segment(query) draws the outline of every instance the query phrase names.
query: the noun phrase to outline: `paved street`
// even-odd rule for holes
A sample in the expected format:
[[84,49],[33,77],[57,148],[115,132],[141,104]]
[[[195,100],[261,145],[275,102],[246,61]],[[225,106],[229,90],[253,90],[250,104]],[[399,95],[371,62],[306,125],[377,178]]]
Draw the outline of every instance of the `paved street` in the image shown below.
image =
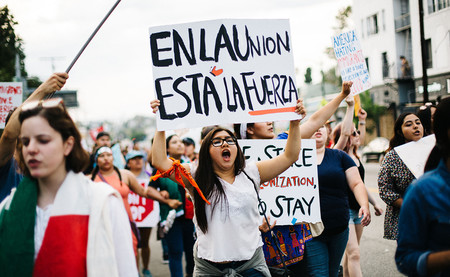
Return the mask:
[[[384,214],[379,217],[374,216],[374,212],[371,205],[372,222],[364,231],[361,241],[361,260],[363,275],[366,276],[381,276],[385,277],[398,276],[404,276],[397,271],[394,260],[394,256],[396,247],[396,242],[383,239],[383,228]],[[152,231],[151,246],[152,255],[150,267],[153,277],[163,277],[170,276],[168,265],[162,263],[161,243],[155,239],[155,232]],[[377,188],[377,175],[379,168],[379,163],[365,163],[366,175],[366,185],[370,193],[376,197],[377,201],[385,206],[381,199],[378,197]]]

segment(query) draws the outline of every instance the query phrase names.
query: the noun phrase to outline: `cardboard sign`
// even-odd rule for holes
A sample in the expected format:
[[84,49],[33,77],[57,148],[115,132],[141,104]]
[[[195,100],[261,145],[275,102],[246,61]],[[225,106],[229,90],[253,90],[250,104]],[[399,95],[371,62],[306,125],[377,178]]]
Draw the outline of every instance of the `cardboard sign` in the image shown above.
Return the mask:
[[418,178],[424,174],[424,168],[427,160],[436,142],[435,135],[433,134],[416,141],[413,141],[396,147],[394,148],[397,153],[408,168],[415,177]]
[[341,75],[343,81],[353,81],[353,85],[351,89],[351,95],[355,95],[367,90],[372,87],[369,74],[362,51],[360,43],[356,35],[356,31],[354,30],[333,37],[333,47]]
[[354,103],[355,101],[354,109],[355,117],[357,117],[360,109],[361,107],[361,102],[359,94],[354,96]]
[[293,59],[289,24],[289,20],[216,20],[150,28],[150,39],[151,57],[156,98],[161,101],[157,119],[157,130],[166,130],[197,127],[229,123],[258,122],[299,119],[294,110],[298,98]]
[[[143,198],[131,191],[130,191],[128,195],[128,201],[133,219],[138,227],[155,227],[159,221],[160,217],[159,210],[159,203],[151,199]],[[145,188],[147,187],[150,179],[144,179],[138,178],[138,182]]]
[[10,110],[16,107],[19,107],[22,103],[23,96],[22,83],[18,82],[0,82],[0,129],[5,129],[5,124],[6,118]]
[[[271,217],[271,221],[277,220],[277,225],[291,225],[300,222],[306,222],[313,223],[321,221],[319,196],[319,189],[317,168],[316,145],[315,140],[307,139],[301,140],[302,146],[298,161],[277,177],[270,181],[260,185],[260,196],[264,204],[266,215]],[[239,144],[243,151],[246,159],[255,161],[266,160],[279,155],[283,152],[286,144],[286,140],[239,140]],[[261,215],[263,214],[260,208]]]

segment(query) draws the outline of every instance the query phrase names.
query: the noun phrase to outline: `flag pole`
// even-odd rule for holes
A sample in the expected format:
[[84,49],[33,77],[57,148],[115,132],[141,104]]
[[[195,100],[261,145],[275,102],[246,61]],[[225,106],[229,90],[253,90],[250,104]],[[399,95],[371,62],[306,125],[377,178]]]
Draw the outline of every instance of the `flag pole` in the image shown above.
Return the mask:
[[67,68],[65,72],[68,73],[69,73],[71,69],[83,52],[96,34],[114,10],[117,7],[121,0],[118,0],[109,11],[97,27],[85,43],[76,56],[72,61],[68,68]]

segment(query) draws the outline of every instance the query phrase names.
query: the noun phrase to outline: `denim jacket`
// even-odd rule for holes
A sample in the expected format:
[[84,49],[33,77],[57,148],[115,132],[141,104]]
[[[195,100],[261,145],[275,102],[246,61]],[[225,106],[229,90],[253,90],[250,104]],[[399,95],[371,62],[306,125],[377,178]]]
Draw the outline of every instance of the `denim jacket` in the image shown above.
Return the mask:
[[[396,263],[399,271],[410,276],[428,276],[427,269],[427,257],[431,253],[450,249],[450,172],[442,160],[437,168],[427,173],[410,185],[406,193],[400,214],[398,246],[395,257]],[[450,269],[447,269],[433,276],[450,276]]]

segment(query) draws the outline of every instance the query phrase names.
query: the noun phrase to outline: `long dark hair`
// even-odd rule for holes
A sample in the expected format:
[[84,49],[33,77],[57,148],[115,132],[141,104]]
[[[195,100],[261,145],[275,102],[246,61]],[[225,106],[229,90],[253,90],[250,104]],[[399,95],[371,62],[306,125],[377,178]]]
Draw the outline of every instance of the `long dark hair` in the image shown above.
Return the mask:
[[[73,171],[76,173],[82,172],[89,164],[89,154],[83,148],[81,144],[81,136],[75,124],[67,112],[63,103],[61,103],[57,106],[44,108],[41,106],[20,112],[19,116],[19,120],[21,124],[27,119],[35,116],[39,116],[45,119],[52,128],[60,134],[64,143],[71,135],[74,139],[73,149],[65,159],[65,167],[67,171]],[[23,157],[22,148],[23,146],[20,140],[16,147],[20,154],[19,163],[20,168],[24,175],[31,177],[30,172],[26,165]]]
[[436,144],[439,148],[445,161],[450,157],[450,140],[449,136],[450,122],[449,120],[450,116],[450,97],[445,97],[438,105],[434,114],[433,121],[433,130],[436,137]]
[[[218,204],[224,205],[228,211],[228,201],[225,194],[224,189],[219,179],[215,173],[212,164],[212,160],[209,151],[212,139],[216,133],[223,131],[227,132],[236,141],[237,153],[236,159],[234,163],[234,172],[235,176],[242,172],[245,167],[245,158],[241,149],[238,144],[234,134],[228,129],[221,127],[216,127],[208,133],[208,135],[203,139],[198,160],[198,166],[194,178],[204,195],[211,203],[211,215],[213,214]],[[197,223],[202,232],[206,233],[208,229],[207,217],[205,209],[205,203],[195,189],[194,191],[194,204]]]
[[404,135],[402,131],[402,126],[404,122],[404,120],[407,116],[412,114],[415,115],[414,113],[410,112],[405,112],[400,115],[395,122],[394,127],[394,134],[389,143],[389,148],[385,151],[388,152],[394,148],[405,143],[406,141]]
[[[99,172],[99,168],[98,163],[95,168],[93,170],[91,176],[91,180],[94,181],[96,176],[97,176]],[[119,177],[120,183],[120,187],[122,184],[122,179],[120,171],[116,166],[113,166],[114,170],[115,170]]]
[[431,118],[432,118],[431,108],[436,108],[436,106],[432,105],[425,105],[420,108],[416,115],[418,116],[420,120],[424,130],[424,137],[433,133],[432,126],[432,122]]
[[[332,132],[331,136],[333,139],[334,145],[336,145],[339,140],[341,134],[342,128],[342,123],[340,123],[336,125]],[[349,152],[351,145],[351,138],[349,137],[343,150],[345,152],[350,154]],[[357,155],[358,146],[354,147],[353,148],[353,155],[358,159],[360,158],[358,154]],[[350,136],[352,136],[351,134]],[[353,135],[353,132],[352,133]]]

